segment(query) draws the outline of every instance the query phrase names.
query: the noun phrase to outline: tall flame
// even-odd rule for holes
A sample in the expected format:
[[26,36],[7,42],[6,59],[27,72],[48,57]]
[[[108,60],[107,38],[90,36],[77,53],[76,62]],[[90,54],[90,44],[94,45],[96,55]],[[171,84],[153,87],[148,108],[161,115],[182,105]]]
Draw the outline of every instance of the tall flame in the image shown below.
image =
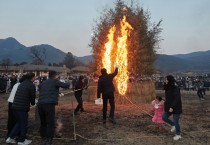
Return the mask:
[[102,59],[102,63],[104,68],[106,68],[107,72],[107,73],[111,73],[111,70],[112,62],[110,62],[114,60],[111,60],[111,53],[113,48],[114,40],[114,33],[116,29],[116,27],[114,26],[110,28],[109,33],[107,37],[108,37],[108,40],[106,44],[105,45],[105,50],[104,57]]
[[130,30],[133,30],[132,26],[126,21],[126,17],[124,16],[120,23],[121,29],[120,28],[121,34],[121,35],[122,36],[118,37],[117,48],[118,46],[117,52],[117,56],[116,61],[118,65],[119,71],[119,73],[116,78],[117,85],[119,93],[123,95],[126,93],[127,87],[127,82],[129,78],[128,75],[128,58],[127,43],[127,39],[130,34]]
[[[111,73],[111,71],[115,62],[115,60],[118,65],[118,74],[116,77],[117,87],[120,94],[123,95],[125,94],[127,89],[128,73],[128,59],[127,54],[128,56],[127,45],[127,39],[130,34],[130,30],[133,30],[132,26],[126,21],[126,17],[124,16],[122,20],[120,22],[120,30],[121,36],[118,36],[117,41],[117,50],[113,49],[114,47],[114,34],[116,30],[116,27],[114,26],[111,27],[107,36],[108,37],[108,41],[105,44],[105,51],[102,58],[102,63],[103,67],[107,69],[107,73]],[[111,57],[114,53],[115,57],[116,58]]]

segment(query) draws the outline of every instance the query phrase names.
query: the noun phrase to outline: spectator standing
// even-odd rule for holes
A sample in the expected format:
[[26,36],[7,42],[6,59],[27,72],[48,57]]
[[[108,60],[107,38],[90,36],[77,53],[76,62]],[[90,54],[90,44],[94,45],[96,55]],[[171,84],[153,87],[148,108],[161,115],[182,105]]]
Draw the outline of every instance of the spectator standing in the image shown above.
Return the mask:
[[28,113],[30,109],[30,104],[33,105],[35,105],[35,101],[36,91],[35,86],[33,83],[33,82],[35,79],[35,74],[33,73],[28,73],[27,75],[27,79],[20,84],[17,89],[12,106],[12,108],[14,112],[15,117],[17,120],[17,121],[10,134],[6,141],[6,143],[16,143],[15,138],[18,134],[18,145],[27,145],[31,143],[32,141],[27,139],[26,135],[27,133],[28,115]]
[[16,119],[13,112],[12,107],[12,106],[14,99],[17,89],[20,84],[21,83],[26,80],[26,75],[24,75],[19,81],[19,82],[14,85],[13,86],[12,90],[8,99],[8,115],[7,128],[7,132],[8,130],[7,135],[7,139],[9,136],[9,135],[11,132],[13,128],[16,123]]
[[197,85],[197,94],[200,100],[204,100],[203,96],[202,92],[203,94],[203,87],[204,85],[202,81],[200,80],[199,80],[196,85]]

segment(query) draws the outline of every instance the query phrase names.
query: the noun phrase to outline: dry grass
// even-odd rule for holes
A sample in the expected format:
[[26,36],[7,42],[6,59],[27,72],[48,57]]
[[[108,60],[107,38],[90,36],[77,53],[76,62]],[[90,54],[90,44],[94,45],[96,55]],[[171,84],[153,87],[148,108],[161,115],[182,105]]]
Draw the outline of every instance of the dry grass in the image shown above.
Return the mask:
[[[132,102],[139,103],[147,103],[152,101],[153,98],[154,100],[155,94],[155,87],[154,82],[150,81],[140,81],[142,82],[134,83],[128,83],[128,88],[127,92],[125,96],[129,98]],[[91,83],[91,84],[87,91],[87,100],[90,101],[94,101],[97,97],[97,93],[96,95],[97,89],[97,84],[95,83]],[[125,104],[129,103],[125,98],[116,91],[115,94],[115,100],[117,104]]]
[[[209,122],[210,118],[210,105],[209,107],[210,99],[210,92],[207,92],[206,101],[200,101],[197,96],[195,92],[181,92],[182,96],[183,106],[183,113],[180,120],[182,135],[183,138],[179,141],[173,141],[172,137],[174,136],[174,133],[170,133],[170,127],[165,125],[161,129],[159,125],[155,124],[151,121],[151,117],[146,114],[142,110],[150,111],[151,107],[150,103],[137,103],[139,109],[129,104],[124,104],[122,105],[116,104],[115,117],[118,124],[114,125],[107,121],[107,129],[102,127],[102,105],[95,105],[92,101],[86,102],[86,90],[83,97],[85,101],[84,103],[84,107],[87,112],[81,113],[75,118],[76,124],[76,133],[93,140],[87,140],[83,139],[78,136],[76,141],[72,141],[73,137],[73,123],[72,113],[77,104],[75,100],[73,95],[68,95],[60,98],[59,104],[56,108],[56,112],[57,118],[60,118],[63,125],[61,132],[64,139],[54,139],[54,145],[126,145],[209,145],[210,139],[210,126]],[[0,109],[0,145],[6,145],[4,138],[7,133],[2,130],[6,130],[7,114],[7,100],[8,94],[4,95],[0,94],[0,103],[1,101]],[[33,108],[29,113],[29,125],[28,132],[29,138],[33,140],[32,145],[39,145],[41,140],[39,137],[39,125],[35,121],[35,109]],[[164,91],[156,91],[156,94],[160,95],[164,97]],[[72,106],[72,100],[74,100],[73,107]],[[113,140],[115,139],[122,139],[120,140]]]

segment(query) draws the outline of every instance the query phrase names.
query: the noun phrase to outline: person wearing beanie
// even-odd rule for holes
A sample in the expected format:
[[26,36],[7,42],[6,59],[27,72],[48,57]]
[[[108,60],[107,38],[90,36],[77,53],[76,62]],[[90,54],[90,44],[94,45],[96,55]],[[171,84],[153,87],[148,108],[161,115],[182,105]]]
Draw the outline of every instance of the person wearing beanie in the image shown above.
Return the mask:
[[[180,129],[179,120],[180,119],[180,115],[182,112],[182,104],[180,91],[179,87],[175,85],[175,81],[176,82],[173,76],[172,75],[168,75],[166,78],[166,81],[164,85],[165,95],[164,112],[162,118],[165,122],[172,126],[171,131],[172,132],[176,131],[176,135],[172,138],[175,140],[177,140],[181,139]],[[170,120],[169,118],[172,114],[173,116],[173,120]]]
[[33,140],[28,140],[26,135],[27,133],[28,115],[29,110],[30,112],[30,105],[35,105],[35,101],[36,93],[35,85],[33,83],[35,79],[35,74],[33,73],[27,73],[26,78],[18,87],[13,100],[12,109],[16,119],[17,120],[16,123],[10,133],[8,139],[7,137],[6,143],[16,143],[15,139],[18,135],[18,145],[27,145],[31,143],[32,141]]
[[15,85],[14,83],[12,90],[8,99],[8,115],[7,128],[8,132],[7,133],[7,138],[8,138],[13,128],[16,123],[16,119],[14,114],[13,111],[12,106],[14,99],[17,89],[20,84],[21,83],[27,79],[26,76],[27,75],[23,75],[19,81],[19,83],[18,81]]

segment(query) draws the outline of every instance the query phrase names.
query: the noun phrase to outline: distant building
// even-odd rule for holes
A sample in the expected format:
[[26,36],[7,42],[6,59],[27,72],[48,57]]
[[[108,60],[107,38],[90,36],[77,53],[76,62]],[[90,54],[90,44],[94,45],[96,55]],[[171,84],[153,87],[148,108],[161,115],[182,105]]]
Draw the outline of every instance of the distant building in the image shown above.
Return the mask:
[[91,70],[87,67],[83,66],[77,66],[71,69],[67,68],[65,65],[61,67],[57,66],[38,65],[28,64],[24,64],[26,65],[14,66],[7,66],[9,67],[0,66],[0,73],[17,73],[22,74],[26,72],[33,72],[37,75],[43,76],[47,76],[49,71],[51,71],[53,70],[59,73],[63,76],[65,77],[70,74],[81,73],[89,73],[90,71]]
[[48,72],[53,70],[63,75],[64,76],[68,76],[66,75],[71,73],[70,69],[66,68],[65,64],[63,67],[55,66],[40,65],[24,64],[26,65],[14,66],[8,66],[6,69],[4,66],[0,66],[0,73],[19,73],[21,74],[27,72],[33,72],[37,75],[44,76],[48,74]]
[[71,69],[71,73],[90,73],[90,71],[89,67],[83,66],[77,66]]

